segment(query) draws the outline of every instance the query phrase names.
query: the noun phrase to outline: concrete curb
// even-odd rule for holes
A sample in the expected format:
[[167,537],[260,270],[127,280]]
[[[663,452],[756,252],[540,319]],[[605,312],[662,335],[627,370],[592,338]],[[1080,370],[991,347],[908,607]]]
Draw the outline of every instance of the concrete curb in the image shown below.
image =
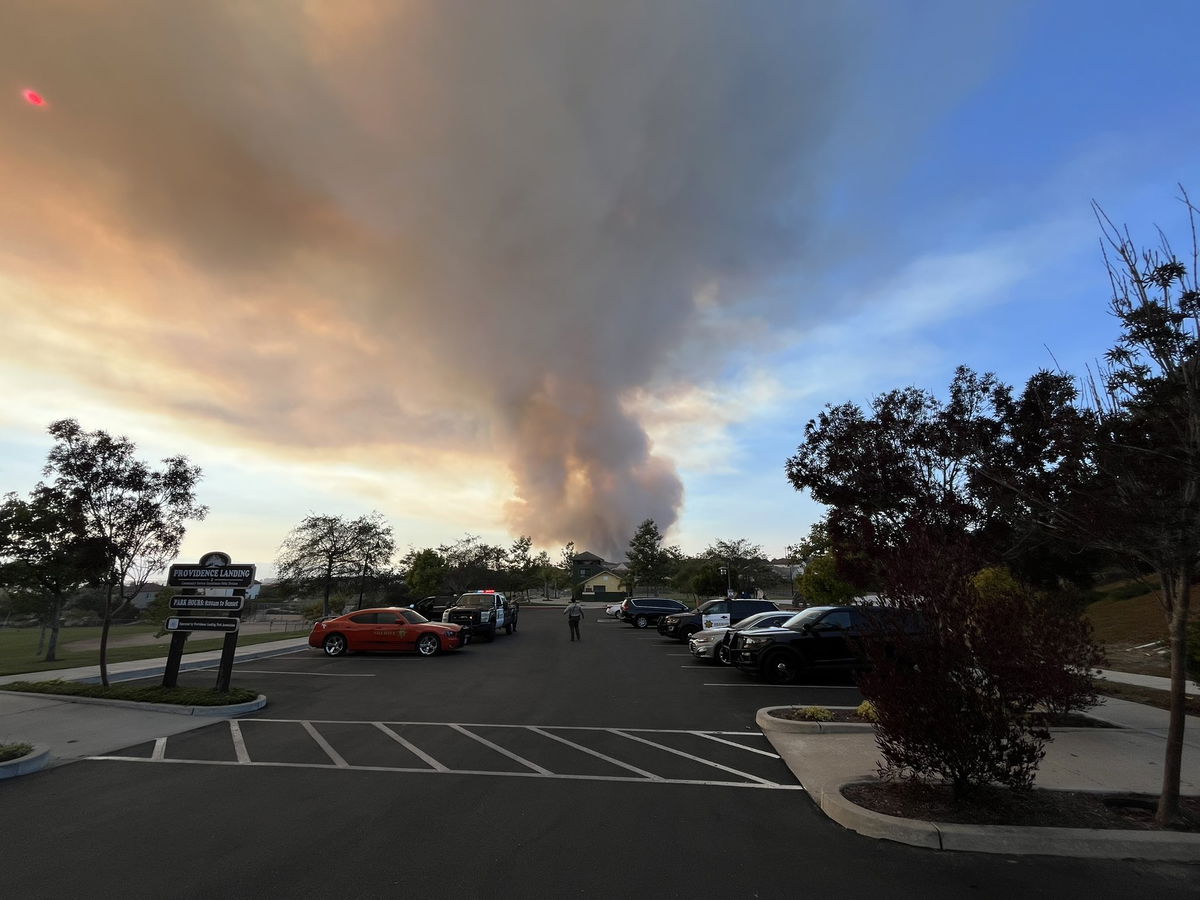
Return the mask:
[[6,693],[23,697],[55,700],[82,704],[110,706],[181,715],[204,717],[235,717],[264,708],[267,704],[267,696],[259,694],[255,700],[242,703],[220,706],[190,706],[161,703],[146,703],[135,701],[35,692],[6,691]]
[[[947,823],[902,818],[876,812],[857,805],[843,796],[842,790],[850,784],[879,781],[873,774],[821,778],[820,773],[803,771],[790,765],[794,774],[824,813],[835,822],[862,835],[930,849],[978,852],[1006,855],[1044,855],[1085,858],[1107,858],[1194,862],[1200,858],[1200,834],[1132,830],[1002,826]],[[772,733],[818,735],[822,733],[818,723],[795,722],[769,716],[771,710],[792,707],[768,707],[759,710],[754,719],[770,742]],[[1116,795],[1112,792],[1091,791],[1101,795]],[[872,726],[852,726],[856,731]]]
[[[874,726],[869,723],[828,722],[800,721],[780,718],[770,715],[772,710],[796,708],[792,706],[775,706],[760,709],[756,715],[756,723],[763,731],[772,730],[787,733],[819,734],[824,733],[863,733],[871,731]],[[854,708],[852,707],[831,707],[835,708]]]
[[49,747],[44,745],[34,745],[33,750],[24,756],[4,762],[0,762],[0,780],[17,777],[35,772],[45,767],[51,759]]

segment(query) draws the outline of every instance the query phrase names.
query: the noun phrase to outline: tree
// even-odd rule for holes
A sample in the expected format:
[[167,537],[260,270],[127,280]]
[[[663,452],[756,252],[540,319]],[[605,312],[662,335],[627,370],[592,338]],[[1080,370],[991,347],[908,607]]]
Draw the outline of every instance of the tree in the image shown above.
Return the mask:
[[629,572],[629,590],[631,595],[636,594],[637,588],[643,584],[651,586],[664,580],[671,557],[670,551],[662,546],[663,537],[654,520],[648,518],[640,524],[630,541],[627,556]]
[[727,579],[720,571],[722,563],[718,560],[701,557],[693,557],[680,560],[674,569],[671,579],[677,590],[685,591],[691,594],[694,602],[698,603],[701,597],[712,597],[725,594]]
[[49,488],[61,494],[69,503],[78,507],[85,523],[87,538],[100,544],[105,564],[103,618],[99,655],[101,682],[108,686],[107,641],[114,613],[132,600],[152,574],[163,569],[177,554],[189,519],[202,519],[208,509],[197,503],[194,490],[202,472],[181,455],[162,460],[164,468],[156,471],[134,457],[136,446],[123,436],[113,437],[103,431],[84,432],[74,419],[54,421],[48,429],[54,440],[43,474],[54,479]]
[[382,569],[395,550],[390,530],[378,512],[373,513],[351,520],[335,515],[308,515],[285,537],[276,560],[277,576],[291,590],[305,590],[315,588],[322,592],[322,615],[330,615],[330,597],[334,587],[340,583],[348,584],[353,577],[363,578],[370,568]]
[[476,535],[467,534],[452,544],[439,545],[437,549],[447,564],[445,579],[454,594],[460,594],[473,588],[490,586],[495,577],[492,573],[498,568],[497,561],[503,559],[505,552],[503,548],[486,544]]
[[523,536],[516,537],[504,557],[504,565],[506,574],[507,588],[511,591],[517,591],[526,592],[537,583],[540,579],[536,569],[536,562],[531,554],[532,542],[532,536]]
[[1105,550],[1157,575],[1170,652],[1171,672],[1170,716],[1156,823],[1165,827],[1179,817],[1179,795],[1185,720],[1186,665],[1192,588],[1200,547],[1200,296],[1195,279],[1200,262],[1197,210],[1184,191],[1182,197],[1191,229],[1190,268],[1175,255],[1163,231],[1156,249],[1138,249],[1127,229],[1119,228],[1096,206],[1111,294],[1108,306],[1120,325],[1120,337],[1107,353],[1098,376],[1090,380],[1089,412],[1097,431],[1091,477],[1070,503],[1044,510],[1048,525],[1086,546]]
[[381,513],[374,511],[349,523],[353,532],[354,548],[353,555],[356,565],[360,570],[357,608],[363,608],[363,596],[369,574],[373,573],[377,576],[383,577],[395,550],[395,545],[391,526],[386,523]]
[[818,605],[840,605],[848,603],[855,599],[860,593],[856,587],[838,577],[836,559],[829,553],[811,557],[802,573],[797,580],[800,593],[807,604]]
[[[1050,588],[1061,579],[1086,581],[1089,565],[1044,526],[1040,510],[1069,496],[1084,472],[1091,430],[1074,405],[1076,393],[1069,375],[1039,371],[1019,396],[993,376],[961,366],[956,370],[946,403],[916,386],[890,391],[874,398],[869,416],[855,404],[829,405],[805,427],[805,440],[784,466],[788,479],[797,490],[809,490],[814,499],[827,505],[826,530],[842,577],[864,589],[876,587],[886,575],[878,568],[879,552],[895,546],[914,527],[973,542],[982,559],[1009,566],[1024,577],[1041,579]],[[1021,486],[1021,493],[999,488],[994,472]]]
[[549,600],[551,583],[556,579],[558,572],[546,550],[541,550],[533,560],[534,570],[538,578],[542,583],[543,597]]
[[48,626],[51,631],[45,661],[55,661],[63,604],[85,584],[103,581],[105,574],[104,544],[89,537],[81,507],[61,492],[39,483],[27,501],[9,493],[0,508],[0,584],[37,612],[44,629]]
[[435,549],[426,548],[419,551],[411,551],[402,562],[406,572],[406,578],[410,591],[414,597],[421,598],[439,594],[447,569],[447,563]]
[[723,583],[716,592],[724,594],[727,589],[737,592],[748,591],[755,585],[766,586],[778,581],[778,577],[772,568],[761,546],[752,543],[746,538],[731,540],[718,540],[704,550],[702,556],[717,566],[727,568]]

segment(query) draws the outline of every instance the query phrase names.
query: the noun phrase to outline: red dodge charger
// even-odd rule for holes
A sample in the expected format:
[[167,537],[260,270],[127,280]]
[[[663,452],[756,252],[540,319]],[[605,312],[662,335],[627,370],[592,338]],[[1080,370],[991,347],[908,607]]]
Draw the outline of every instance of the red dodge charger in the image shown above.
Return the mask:
[[432,656],[444,650],[456,649],[468,643],[471,635],[456,624],[431,622],[413,609],[392,607],[361,610],[317,622],[310,633],[308,642],[311,647],[323,649],[327,656],[339,656],[349,651],[379,651],[412,650],[423,656]]

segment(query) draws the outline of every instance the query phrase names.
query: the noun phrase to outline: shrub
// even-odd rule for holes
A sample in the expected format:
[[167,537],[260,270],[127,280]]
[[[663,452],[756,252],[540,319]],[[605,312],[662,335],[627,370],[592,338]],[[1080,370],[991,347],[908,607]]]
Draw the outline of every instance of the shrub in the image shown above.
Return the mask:
[[833,714],[828,708],[817,706],[808,706],[798,710],[799,717],[805,720],[819,722],[831,721],[833,718]]
[[1030,788],[1051,735],[1028,716],[1039,705],[1059,712],[1086,707],[1097,702],[1090,672],[1101,660],[1087,623],[1069,608],[1021,585],[1004,569],[977,570],[977,560],[966,541],[936,540],[927,534],[909,533],[908,545],[889,555],[883,603],[920,618],[921,628],[906,630],[892,625],[885,638],[864,648],[873,667],[859,679],[863,695],[876,706],[876,739],[882,754],[880,777],[940,778],[950,783],[959,802],[980,786],[997,783],[1015,789]]
[[26,743],[13,743],[11,744],[0,744],[0,762],[6,762],[18,759],[29,754],[33,751],[33,745]]
[[868,700],[864,700],[855,710],[856,715],[874,723],[879,721],[879,715],[873,703]]

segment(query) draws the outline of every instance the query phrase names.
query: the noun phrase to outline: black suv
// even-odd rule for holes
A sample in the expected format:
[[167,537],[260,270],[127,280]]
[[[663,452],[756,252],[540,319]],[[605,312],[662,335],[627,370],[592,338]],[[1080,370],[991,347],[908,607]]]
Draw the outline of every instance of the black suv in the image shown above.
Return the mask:
[[864,644],[871,640],[884,639],[901,632],[914,632],[913,618],[910,613],[883,607],[826,606],[810,608],[798,613],[783,626],[763,629],[749,629],[738,633],[732,638],[730,653],[733,663],[742,670],[777,683],[792,684],[807,670],[829,670],[852,671],[864,668],[867,664]]
[[696,610],[664,616],[659,619],[657,629],[661,635],[683,641],[687,641],[691,635],[701,630],[732,625],[751,615],[762,612],[773,612],[779,609],[777,604],[766,600],[748,599],[719,599],[704,602]]
[[658,622],[661,617],[669,614],[688,611],[689,607],[680,601],[663,598],[646,598],[628,598],[622,602],[619,616],[622,620],[630,623],[639,628],[645,628]]

